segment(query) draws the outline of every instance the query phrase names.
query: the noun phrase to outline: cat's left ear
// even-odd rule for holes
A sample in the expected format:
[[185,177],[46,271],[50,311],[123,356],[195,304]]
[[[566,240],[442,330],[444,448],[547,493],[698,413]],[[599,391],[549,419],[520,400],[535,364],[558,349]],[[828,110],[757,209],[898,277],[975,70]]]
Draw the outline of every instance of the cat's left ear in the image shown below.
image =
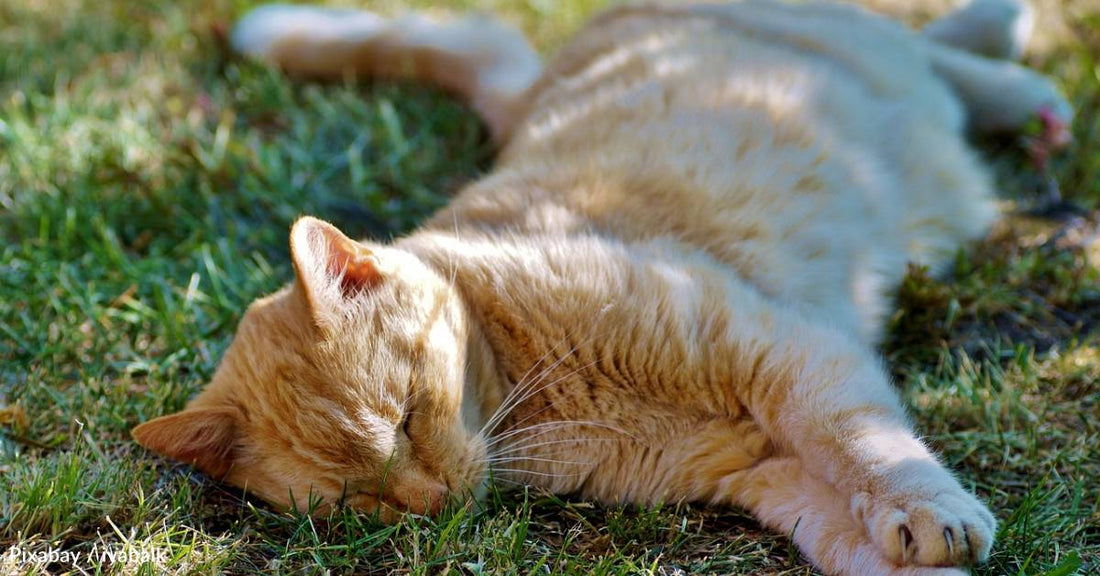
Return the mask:
[[383,282],[383,276],[377,256],[370,248],[349,238],[333,225],[315,218],[307,216],[296,221],[291,230],[290,245],[293,262],[298,281],[314,319],[320,325],[325,325],[342,314],[346,303]]
[[229,470],[234,459],[234,449],[236,441],[236,412],[232,409],[203,408],[199,409],[187,409],[178,413],[157,418],[139,425],[131,431],[132,437],[142,446],[160,454],[193,465],[214,478],[221,479]]

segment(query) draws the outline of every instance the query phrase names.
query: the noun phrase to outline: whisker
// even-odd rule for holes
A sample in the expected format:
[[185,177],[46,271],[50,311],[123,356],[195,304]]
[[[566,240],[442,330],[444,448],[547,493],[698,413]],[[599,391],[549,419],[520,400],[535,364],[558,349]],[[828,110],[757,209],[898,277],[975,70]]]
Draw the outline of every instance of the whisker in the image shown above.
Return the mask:
[[494,453],[493,456],[504,456],[518,452],[552,445],[571,444],[594,442],[615,442],[619,439],[611,438],[572,438],[525,444],[519,444],[505,447],[506,449]]
[[[530,374],[549,354],[557,349],[559,345],[569,339],[575,333],[575,328],[554,344],[524,375],[517,384],[504,399],[494,415],[478,433],[484,436],[491,433],[503,418],[536,392],[526,393],[524,388],[534,388],[555,368],[571,356],[582,346],[594,339],[597,335],[593,335],[580,341],[551,365],[544,369],[529,381],[525,382]],[[515,400],[520,394],[525,394],[522,398]],[[577,370],[593,365],[597,362],[593,363]]]
[[[533,430],[544,428],[572,426],[588,426],[606,429],[616,432],[632,439],[635,439],[633,435],[615,426],[601,422],[577,420],[571,421],[563,420],[536,424],[515,430],[510,431],[494,438],[491,442],[487,443],[487,447],[495,446],[507,438]],[[550,431],[544,431],[532,435],[532,438],[549,432]]]
[[[558,341],[531,366],[511,391],[507,394],[499,407],[478,432],[480,436],[489,436],[509,414],[525,401],[547,388],[580,371],[597,364],[598,360],[585,365],[572,371],[568,374],[557,379],[548,385],[533,391],[527,391],[535,388],[555,368],[571,356],[584,345],[593,340],[599,334],[593,334],[579,342],[552,364],[544,369],[528,382],[528,377],[552,353],[557,350],[558,346],[572,337],[577,328],[572,328],[563,338]],[[609,306],[600,311],[600,315],[607,311]]]
[[[553,433],[564,426],[553,427],[542,429],[536,426],[530,426],[522,429],[513,431],[504,436],[498,437],[486,444],[486,449],[491,452],[495,452],[498,448],[509,448],[521,445],[525,442],[535,441],[541,437]],[[529,433],[525,437],[509,441],[508,440],[513,437],[525,433]]]
[[[486,444],[486,447],[491,450],[498,448],[505,448],[518,445],[516,442],[521,442],[525,440],[536,440],[541,437],[550,434],[565,427],[564,425],[549,427],[543,427],[539,425],[534,425],[510,432],[506,435],[494,439],[493,442]],[[506,441],[524,433],[529,433],[526,437],[517,439],[512,442],[506,442]]]
[[553,478],[563,478],[579,476],[587,472],[559,473],[551,473],[509,468],[494,468],[491,469],[495,472],[500,472],[522,474],[529,474],[537,476]]
[[570,332],[547,350],[524,374],[519,380],[516,385],[505,397],[495,413],[486,423],[479,432],[479,435],[485,435],[494,428],[505,415],[509,412],[511,408],[504,409],[514,398],[519,395],[526,384],[526,380],[531,373],[564,342],[573,334]]
[[[498,414],[502,417],[508,413],[529,396],[519,398],[521,394],[527,394],[525,388],[537,386],[548,373],[558,366],[573,354],[581,344],[577,344],[552,364],[540,372],[528,382],[520,381],[512,390],[498,409]],[[557,345],[555,345],[551,352],[556,349]],[[492,432],[490,427],[486,432]],[[562,342],[569,336],[567,335]]]
[[405,397],[400,404],[398,408],[399,412],[403,417],[409,410],[409,406],[415,402],[416,396],[420,393],[420,389],[415,389]]
[[[449,257],[451,269],[450,287],[453,291],[455,285],[455,281],[457,273],[457,265],[456,258],[453,252],[449,252]],[[461,245],[461,241],[457,219],[457,210],[452,209],[452,213],[456,243]]]
[[526,380],[537,367],[553,353],[574,334],[575,328],[573,328],[551,346],[524,374],[517,382],[516,387],[513,392],[522,386]]
[[540,457],[518,456],[510,456],[502,458],[491,458],[486,461],[491,466],[495,464],[511,462],[526,462],[524,461],[558,464],[562,464],[586,466],[593,466],[594,462],[585,462],[562,460]]
[[502,431],[502,433],[508,432],[517,428],[516,427],[546,411],[553,407],[553,404],[547,403],[546,405],[518,421],[513,423]]
[[[530,391],[520,398],[515,401],[503,414],[509,413],[527,400],[541,392],[582,371],[596,364],[597,360],[593,362],[583,365],[556,379],[536,389]],[[562,359],[546,370],[551,370],[565,358]],[[499,422],[493,427],[499,426]],[[535,385],[540,384],[537,381]]]
[[539,432],[531,434],[531,438],[552,432],[556,428],[562,428],[569,425],[583,425],[587,422],[581,421],[552,421],[550,422],[539,423],[508,431],[492,438],[490,442],[486,443],[486,447],[493,447],[508,439],[517,435],[539,430]]

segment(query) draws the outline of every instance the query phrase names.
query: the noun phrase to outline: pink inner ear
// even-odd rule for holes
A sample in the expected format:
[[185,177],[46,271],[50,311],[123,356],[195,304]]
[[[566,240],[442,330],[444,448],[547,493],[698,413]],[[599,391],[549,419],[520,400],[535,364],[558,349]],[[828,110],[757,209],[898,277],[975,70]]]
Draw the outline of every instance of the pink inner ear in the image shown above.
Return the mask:
[[382,279],[377,267],[375,259],[365,247],[349,239],[333,229],[334,234],[327,230],[325,232],[328,248],[327,268],[330,275],[340,279],[341,292],[346,297],[352,297],[380,283]]
[[334,226],[318,219],[306,216],[299,219],[292,228],[290,241],[292,256],[299,283],[316,326],[326,326],[343,316],[344,305],[350,300],[381,283],[385,279],[379,269],[376,255],[369,248],[350,239]]

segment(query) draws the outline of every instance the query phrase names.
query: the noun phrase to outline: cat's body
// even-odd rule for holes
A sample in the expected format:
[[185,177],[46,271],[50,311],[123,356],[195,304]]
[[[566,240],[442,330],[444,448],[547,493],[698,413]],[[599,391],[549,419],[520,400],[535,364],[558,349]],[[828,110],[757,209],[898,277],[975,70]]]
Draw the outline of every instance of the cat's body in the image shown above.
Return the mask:
[[[686,500],[740,505],[794,539],[815,565],[834,573],[941,573],[918,566],[958,566],[985,559],[994,536],[994,519],[918,442],[871,347],[880,336],[892,291],[912,260],[937,267],[965,241],[981,236],[994,217],[990,179],[961,139],[968,113],[974,126],[1012,130],[1045,105],[1068,119],[1068,108],[1045,81],[1010,64],[985,60],[920,37],[892,22],[849,7],[748,2],[725,5],[625,7],[595,19],[539,77],[536,61],[514,33],[479,20],[451,26],[285,8],[258,12],[242,24],[237,45],[303,74],[330,75],[349,68],[368,74],[409,75],[437,82],[470,98],[503,147],[493,173],[470,186],[418,231],[388,247],[355,244],[321,221],[303,218],[291,232],[297,283],[252,306],[211,386],[184,411],[137,428],[139,441],[279,503],[302,505],[308,492],[366,509],[436,511],[449,494],[482,487],[490,462],[495,478],[606,501],[649,503]],[[1021,87],[1014,100],[985,88],[999,80]],[[315,18],[310,26],[290,25],[287,14]]]

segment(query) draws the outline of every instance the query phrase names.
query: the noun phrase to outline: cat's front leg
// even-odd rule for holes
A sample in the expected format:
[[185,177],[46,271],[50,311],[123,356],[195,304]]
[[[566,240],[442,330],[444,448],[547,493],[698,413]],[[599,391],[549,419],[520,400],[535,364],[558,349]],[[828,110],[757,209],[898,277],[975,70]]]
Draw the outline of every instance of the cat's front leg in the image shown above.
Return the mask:
[[891,480],[897,484],[855,493],[851,505],[854,514],[866,527],[870,535],[886,557],[899,564],[915,564],[933,566],[957,566],[984,562],[988,557],[995,533],[996,521],[984,504],[964,489],[941,467],[935,468],[902,464]]
[[753,467],[733,474],[726,478],[720,488],[720,498],[728,498],[737,504],[746,507],[764,524],[789,536],[803,553],[815,566],[829,574],[849,576],[965,576],[963,570],[947,567],[901,566],[886,557],[879,546],[870,539],[864,526],[853,517],[843,494],[830,484],[808,473],[801,459],[794,457],[774,457],[765,460]]
[[991,513],[944,468],[914,434],[895,391],[870,350],[843,333],[805,321],[798,322],[771,314],[760,323],[773,328],[767,336],[752,327],[738,339],[738,361],[747,367],[735,385],[739,396],[762,428],[784,452],[798,456],[809,472],[834,486],[849,499],[849,509],[887,559],[899,565],[954,566],[983,562],[987,557],[995,535],[995,521]]

